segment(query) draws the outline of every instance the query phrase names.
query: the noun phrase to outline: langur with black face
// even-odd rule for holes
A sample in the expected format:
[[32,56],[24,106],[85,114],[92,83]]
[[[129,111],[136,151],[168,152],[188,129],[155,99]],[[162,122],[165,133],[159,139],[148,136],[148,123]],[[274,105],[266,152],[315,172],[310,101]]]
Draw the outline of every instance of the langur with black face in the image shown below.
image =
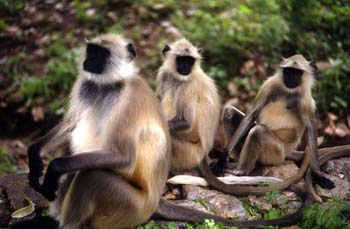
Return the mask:
[[171,134],[172,148],[172,159],[171,166],[172,170],[192,169],[198,166],[208,154],[214,144],[215,133],[219,123],[220,107],[220,99],[214,81],[204,73],[200,66],[201,57],[197,48],[185,39],[181,39],[169,45],[166,45],[163,51],[164,62],[159,71],[157,79],[157,95],[160,99],[169,125],[169,130]]
[[[214,187],[227,193],[238,195],[253,194],[257,195],[262,194],[268,191],[285,189],[302,179],[310,164],[313,177],[313,182],[319,184],[321,187],[330,189],[334,187],[334,183],[326,177],[324,173],[320,170],[320,164],[317,152],[317,145],[316,141],[317,133],[315,109],[315,103],[312,97],[311,88],[318,67],[312,62],[308,62],[302,55],[295,55],[282,61],[275,75],[271,76],[262,86],[257,95],[253,109],[246,116],[236,109],[228,104],[224,109],[223,122],[226,133],[226,138],[229,139],[228,150],[233,158],[238,158],[238,165],[235,171],[236,175],[249,175],[256,166],[257,163],[264,165],[280,165],[292,154],[296,154],[295,150],[305,132],[307,146],[302,164],[297,174],[280,183],[265,187],[237,186],[229,186],[217,180],[213,180],[210,184]],[[333,148],[322,149],[321,152],[327,154],[332,153],[334,157],[345,156],[349,154],[350,147]],[[245,141],[239,155],[237,147],[241,140]],[[313,193],[314,199],[320,202],[320,198]],[[238,127],[236,123],[240,123]]]
[[[29,147],[28,151],[30,172],[29,177],[30,185],[44,196],[51,201],[49,215],[59,222],[59,227],[77,229],[86,226],[93,228],[119,228],[132,227],[146,222],[153,213],[157,206],[164,188],[169,169],[170,153],[170,138],[168,128],[160,105],[155,95],[144,80],[135,74],[133,61],[136,55],[133,45],[127,40],[118,35],[106,34],[87,41],[79,67],[79,77],[72,88],[68,111],[61,123],[38,141]],[[42,175],[43,166],[41,156],[65,142],[69,143],[70,151],[67,155],[54,159],[49,163],[43,183],[39,184],[39,179]]]

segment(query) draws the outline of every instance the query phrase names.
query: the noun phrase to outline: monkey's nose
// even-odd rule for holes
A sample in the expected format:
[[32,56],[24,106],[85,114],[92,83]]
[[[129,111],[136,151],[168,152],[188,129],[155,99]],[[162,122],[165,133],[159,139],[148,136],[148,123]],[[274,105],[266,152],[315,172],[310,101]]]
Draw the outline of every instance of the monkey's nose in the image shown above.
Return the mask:
[[297,65],[297,62],[294,62],[293,65],[295,67],[297,67],[298,63]]

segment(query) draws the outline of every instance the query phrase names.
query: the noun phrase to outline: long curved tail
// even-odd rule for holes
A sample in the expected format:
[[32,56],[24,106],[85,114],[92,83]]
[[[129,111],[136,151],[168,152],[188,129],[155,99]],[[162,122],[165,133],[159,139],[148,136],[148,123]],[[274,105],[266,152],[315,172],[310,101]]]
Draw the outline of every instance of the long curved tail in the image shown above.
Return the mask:
[[216,223],[221,223],[226,226],[247,227],[270,226],[279,226],[284,227],[294,225],[298,223],[301,219],[305,210],[309,204],[313,202],[312,196],[307,193],[303,192],[304,202],[301,208],[296,212],[287,216],[278,219],[270,220],[254,220],[234,221],[208,213],[182,206],[179,206],[165,199],[161,199],[157,209],[154,217],[183,222],[203,223],[205,219],[213,219]]
[[[281,182],[276,183],[269,186],[259,187],[254,186],[230,185],[226,184],[218,179],[212,172],[209,165],[208,159],[205,157],[199,166],[199,169],[202,175],[206,180],[209,184],[211,186],[217,190],[221,191],[225,193],[234,195],[238,196],[255,195],[264,195],[265,192],[276,190],[283,190],[289,187],[291,184],[296,183],[302,179],[308,168],[310,163],[310,156],[304,156],[303,162],[297,173],[293,176]],[[308,149],[306,149],[306,153],[309,154]]]

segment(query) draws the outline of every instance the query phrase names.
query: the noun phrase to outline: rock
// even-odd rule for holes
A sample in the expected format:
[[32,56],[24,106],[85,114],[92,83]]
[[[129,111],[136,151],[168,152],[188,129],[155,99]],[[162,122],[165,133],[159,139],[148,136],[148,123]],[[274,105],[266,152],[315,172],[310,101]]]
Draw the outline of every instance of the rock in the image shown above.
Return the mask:
[[259,209],[264,210],[270,210],[268,209],[272,208],[272,204],[270,203],[262,197],[252,196],[248,196],[248,199],[251,205],[253,206],[257,206]]
[[298,200],[298,195],[296,193],[289,191],[283,191],[283,195],[287,197],[288,201],[294,201]]
[[212,213],[207,208],[198,202],[193,201],[189,200],[177,200],[175,201],[174,201],[177,205],[187,207],[201,211],[208,213]]
[[350,157],[344,157],[342,158],[334,159],[326,162],[322,167],[322,170],[332,175],[337,175],[341,178],[342,176],[340,175],[345,175],[346,180],[350,182],[350,170],[347,168],[350,168]]
[[220,194],[221,193],[215,190],[211,190],[192,185],[183,185],[183,189],[185,197],[189,200],[196,200],[203,199],[207,199],[213,196]]
[[292,201],[293,202],[288,202],[287,206],[288,210],[287,208],[287,214],[291,214],[295,212],[300,209],[301,205],[302,207],[302,202]]
[[209,207],[211,211],[215,213],[215,214],[225,218],[233,218],[241,220],[247,219],[248,215],[240,200],[233,196],[224,194],[218,194],[207,199],[208,201]]
[[24,207],[28,204],[25,200],[25,196],[27,196],[36,204],[36,208],[48,208],[48,202],[45,198],[35,191],[29,186],[27,178],[28,174],[10,174],[2,177],[0,181],[0,186],[2,187],[13,210],[16,210]]
[[349,193],[350,189],[350,183],[348,180],[342,179],[336,176],[327,175],[326,177],[330,179],[335,183],[336,187],[330,190],[326,189],[322,189],[319,185],[316,185],[316,192],[317,192],[319,196],[329,198],[335,195],[339,196],[343,200],[348,198],[350,197]]
[[11,212],[10,205],[6,198],[5,197],[4,192],[3,194],[3,190],[0,186],[0,228],[7,228],[8,224],[11,219]]
[[184,185],[183,188],[185,194],[188,200],[192,200],[192,202],[197,200],[201,200],[208,204],[208,206],[211,212],[222,217],[229,218],[247,219],[247,214],[240,200],[233,196],[229,195],[223,194],[215,190],[210,190],[196,186],[190,185]]
[[285,180],[285,179],[290,177],[296,174],[299,168],[293,161],[288,161],[287,159],[282,165],[274,166],[266,166],[262,169],[262,173],[260,173],[264,176],[270,176],[278,178]]

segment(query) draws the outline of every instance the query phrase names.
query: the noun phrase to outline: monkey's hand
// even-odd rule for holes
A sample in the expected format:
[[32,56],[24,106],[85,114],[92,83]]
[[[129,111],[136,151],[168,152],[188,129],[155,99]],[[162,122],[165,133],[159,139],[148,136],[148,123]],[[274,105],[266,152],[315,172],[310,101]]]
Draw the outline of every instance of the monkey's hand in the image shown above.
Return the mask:
[[43,185],[41,187],[39,192],[46,198],[50,201],[52,201],[57,198],[55,193],[58,189],[59,185],[58,184],[60,176],[63,174],[59,160],[61,158],[57,158],[50,162],[45,177]]
[[317,184],[322,188],[325,189],[333,189],[335,186],[334,182],[319,173],[323,173],[321,172],[316,172],[313,170],[311,171],[313,183],[314,185]]
[[43,168],[43,164],[41,159],[40,156],[40,148],[41,148],[39,144],[32,144],[28,149],[29,168],[29,172],[28,177],[30,186],[35,190],[38,191],[40,190],[40,186],[39,179],[43,174],[42,172]]
[[227,164],[228,151],[227,150],[223,151],[221,151],[217,149],[213,149],[209,154],[211,154],[212,151],[217,151],[214,153],[218,155],[218,159],[217,162],[211,164],[211,169],[214,175],[218,177],[224,176],[224,169],[226,168]]

